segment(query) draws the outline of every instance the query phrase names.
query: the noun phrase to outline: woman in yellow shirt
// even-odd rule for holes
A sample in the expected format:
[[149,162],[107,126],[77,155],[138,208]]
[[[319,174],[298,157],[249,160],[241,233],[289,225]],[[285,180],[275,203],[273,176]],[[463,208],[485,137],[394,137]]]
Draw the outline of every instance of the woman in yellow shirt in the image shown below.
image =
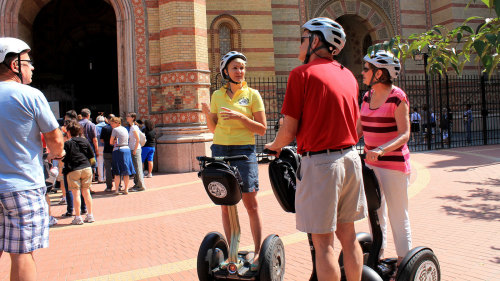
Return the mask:
[[[264,135],[267,127],[264,104],[258,91],[248,87],[245,81],[246,63],[247,59],[242,53],[231,51],[222,57],[220,64],[220,71],[222,76],[230,82],[212,94],[210,106],[203,102],[202,109],[206,117],[208,129],[214,134],[213,144],[211,148],[213,157],[222,156],[247,155],[250,160],[244,161],[232,161],[230,165],[237,166],[244,183],[242,188],[243,196],[242,200],[249,216],[250,224],[255,247],[255,255],[251,270],[257,270],[258,262],[258,255],[260,250],[262,237],[262,223],[258,208],[258,203],[256,197],[259,189],[258,174],[258,167],[255,149],[255,134]],[[223,225],[226,237],[231,237],[228,210],[227,206],[221,206]]]

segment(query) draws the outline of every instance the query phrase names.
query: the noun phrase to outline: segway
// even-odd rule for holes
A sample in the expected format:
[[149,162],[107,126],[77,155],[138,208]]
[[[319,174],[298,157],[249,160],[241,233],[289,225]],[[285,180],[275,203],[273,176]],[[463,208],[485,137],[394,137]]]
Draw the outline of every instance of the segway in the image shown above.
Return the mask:
[[199,280],[203,281],[214,280],[244,280],[267,281],[282,281],[285,273],[285,255],[284,246],[278,235],[272,234],[266,237],[261,247],[259,258],[259,267],[257,271],[251,271],[252,258],[247,258],[248,251],[238,251],[241,232],[236,204],[242,199],[241,187],[243,182],[237,168],[229,165],[231,161],[249,160],[247,156],[216,157],[209,157],[201,156],[196,158],[200,163],[200,171],[198,175],[202,180],[206,191],[211,200],[217,205],[228,205],[231,234],[230,241],[230,248],[223,235],[218,232],[211,232],[206,235],[200,246],[197,258],[197,272]]
[[[395,281],[426,280],[440,281],[440,267],[437,258],[431,249],[427,247],[417,247],[411,250],[403,259],[399,266],[396,266],[397,260],[396,258],[379,259],[383,238],[377,212],[381,205],[381,197],[379,184],[374,172],[365,165],[363,160],[363,178],[366,197],[368,205],[369,221],[372,229],[373,237],[368,233],[357,233],[357,239],[361,246],[363,252],[364,264],[362,274],[362,280],[369,281],[384,281],[389,280],[395,276]],[[297,168],[299,167],[301,158],[293,147],[284,147],[281,152],[279,157],[275,158],[269,165],[269,175],[274,193],[279,203],[286,212],[295,212],[294,202]],[[308,233],[308,240],[312,257],[313,271],[309,280],[312,281],[317,281],[316,271],[315,252],[314,246],[312,242],[311,234]],[[341,267],[342,280],[346,280],[343,268],[343,255],[341,251],[339,258],[339,263]],[[266,149],[262,152],[272,155],[277,153],[276,152]]]

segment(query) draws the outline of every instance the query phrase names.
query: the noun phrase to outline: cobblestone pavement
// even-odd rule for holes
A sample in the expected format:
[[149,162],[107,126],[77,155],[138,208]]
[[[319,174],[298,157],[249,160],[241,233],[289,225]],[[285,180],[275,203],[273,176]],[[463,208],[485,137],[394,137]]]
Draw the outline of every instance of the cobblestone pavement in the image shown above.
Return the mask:
[[[94,184],[94,209],[95,223],[76,226],[70,224],[72,218],[59,218],[59,224],[50,230],[50,247],[35,252],[40,280],[197,280],[196,259],[198,248],[205,234],[211,231],[223,232],[219,210],[208,198],[196,173],[157,175],[146,180],[148,191],[117,196],[105,193],[103,184]],[[500,272],[500,178],[500,144],[412,154],[412,172],[410,191],[410,215],[414,246],[425,245],[433,249],[441,264],[442,280],[499,280]],[[267,164],[259,166],[261,188],[258,199],[263,217],[264,237],[272,233],[278,234],[285,244],[286,264],[285,280],[308,280],[311,270],[310,257],[306,235],[297,231],[293,214],[284,213],[272,193],[267,173]],[[243,206],[239,206],[242,235],[240,245],[249,251],[253,244],[249,228],[248,216]],[[0,280],[8,280],[11,259],[5,254],[0,257]],[[54,205],[51,210],[56,217],[65,212],[65,206]],[[368,231],[367,220],[356,223],[356,231]],[[385,256],[395,256],[391,238]],[[59,201],[61,193],[51,195],[53,204]]]

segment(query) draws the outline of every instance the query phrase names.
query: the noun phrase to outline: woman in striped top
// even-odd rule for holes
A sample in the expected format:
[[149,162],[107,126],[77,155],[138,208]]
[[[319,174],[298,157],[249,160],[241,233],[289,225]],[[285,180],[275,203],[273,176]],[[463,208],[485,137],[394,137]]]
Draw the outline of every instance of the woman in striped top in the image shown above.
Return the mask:
[[380,222],[384,238],[381,255],[387,244],[387,210],[391,225],[399,264],[404,256],[408,253],[412,246],[410,224],[408,212],[408,196],[407,191],[410,175],[409,150],[407,144],[410,133],[409,110],[409,101],[404,91],[393,85],[392,81],[397,78],[400,68],[399,60],[390,53],[385,51],[380,51],[375,54],[365,56],[365,62],[363,70],[363,83],[373,88],[364,95],[357,127],[358,137],[364,136],[366,158],[365,162],[368,167],[374,170],[381,188],[382,202],[381,208],[378,210]]

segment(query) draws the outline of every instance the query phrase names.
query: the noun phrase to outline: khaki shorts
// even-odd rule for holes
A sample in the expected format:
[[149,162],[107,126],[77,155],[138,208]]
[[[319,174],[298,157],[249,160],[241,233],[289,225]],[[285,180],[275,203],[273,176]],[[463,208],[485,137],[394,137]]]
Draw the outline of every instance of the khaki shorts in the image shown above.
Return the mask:
[[87,189],[91,187],[92,179],[92,170],[90,167],[86,168],[70,172],[67,176],[68,186],[69,190]]
[[309,156],[303,156],[298,175],[296,196],[295,200],[296,214],[296,225],[297,229],[304,232],[317,234],[334,232],[338,223],[354,222],[367,216],[367,206],[362,177],[362,165],[358,153],[353,147],[352,149]]

